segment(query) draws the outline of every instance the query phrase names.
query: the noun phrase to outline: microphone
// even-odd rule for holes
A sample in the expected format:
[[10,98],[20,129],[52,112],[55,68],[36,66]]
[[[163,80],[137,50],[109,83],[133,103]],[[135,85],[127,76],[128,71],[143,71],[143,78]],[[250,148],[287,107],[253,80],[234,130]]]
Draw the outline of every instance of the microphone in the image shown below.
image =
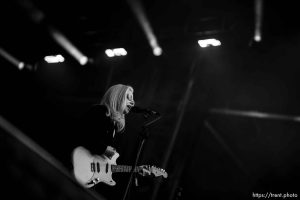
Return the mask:
[[146,116],[153,115],[160,115],[158,112],[147,108],[141,108],[137,106],[135,106],[131,108],[131,111],[134,113],[142,113]]

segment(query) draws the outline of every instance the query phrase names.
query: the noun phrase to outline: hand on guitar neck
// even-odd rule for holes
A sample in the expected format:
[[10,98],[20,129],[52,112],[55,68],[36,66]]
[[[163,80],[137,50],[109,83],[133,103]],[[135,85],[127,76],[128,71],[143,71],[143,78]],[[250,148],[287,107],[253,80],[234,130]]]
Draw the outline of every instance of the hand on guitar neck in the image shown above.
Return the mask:
[[[113,159],[111,158],[117,153],[116,149],[110,146],[107,146],[106,151],[105,149],[104,155],[108,157],[109,159]],[[151,173],[149,169],[149,166],[145,166],[147,165],[143,166],[140,166],[142,167],[138,170],[137,174],[138,173],[143,176],[150,175],[151,175]]]
[[151,172],[149,166],[143,165],[141,166],[139,167],[141,167],[138,171],[139,174],[143,176],[151,175]]

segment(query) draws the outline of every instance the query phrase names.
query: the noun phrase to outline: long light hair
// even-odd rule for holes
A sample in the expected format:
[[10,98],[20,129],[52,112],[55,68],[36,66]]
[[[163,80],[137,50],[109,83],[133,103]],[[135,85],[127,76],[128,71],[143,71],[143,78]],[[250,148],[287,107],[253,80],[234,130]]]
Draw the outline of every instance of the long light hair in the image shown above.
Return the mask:
[[125,85],[121,84],[117,84],[112,86],[107,90],[102,99],[100,103],[101,105],[105,105],[109,111],[105,114],[108,116],[116,123],[117,127],[117,132],[118,132],[122,131],[125,127],[125,116],[124,112],[125,106],[125,102],[127,91],[129,91],[133,92],[133,88],[130,86]]

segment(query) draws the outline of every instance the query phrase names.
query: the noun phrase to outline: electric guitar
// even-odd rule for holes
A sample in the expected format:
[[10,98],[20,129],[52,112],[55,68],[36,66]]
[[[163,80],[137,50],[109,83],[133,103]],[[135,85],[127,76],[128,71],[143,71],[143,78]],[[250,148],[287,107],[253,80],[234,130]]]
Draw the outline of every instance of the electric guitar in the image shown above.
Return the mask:
[[[73,172],[75,177],[77,181],[85,187],[88,188],[92,187],[98,183],[102,182],[113,187],[116,183],[112,178],[112,173],[117,172],[131,172],[133,166],[123,165],[117,165],[116,161],[119,156],[117,152],[110,158],[104,155],[92,155],[88,150],[81,146],[74,148],[72,156],[73,166]],[[145,165],[137,166],[134,170],[134,172],[138,172],[142,175],[148,174],[144,172],[146,171],[155,176],[163,176],[165,179],[168,176],[165,170],[157,168],[153,166]]]

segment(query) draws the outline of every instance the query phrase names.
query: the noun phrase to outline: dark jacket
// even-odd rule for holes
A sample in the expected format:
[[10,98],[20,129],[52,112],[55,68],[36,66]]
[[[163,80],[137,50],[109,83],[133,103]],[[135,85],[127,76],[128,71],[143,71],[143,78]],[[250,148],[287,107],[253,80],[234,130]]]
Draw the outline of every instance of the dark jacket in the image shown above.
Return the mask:
[[[100,155],[105,152],[107,146],[115,147],[113,133],[116,128],[113,122],[110,117],[106,116],[107,110],[106,106],[100,105],[94,105],[84,114],[79,122],[79,128],[80,132],[76,131],[76,136],[77,140],[76,142],[76,146],[82,146],[89,150],[92,154],[96,154]],[[116,136],[118,134],[115,134],[115,138]]]

